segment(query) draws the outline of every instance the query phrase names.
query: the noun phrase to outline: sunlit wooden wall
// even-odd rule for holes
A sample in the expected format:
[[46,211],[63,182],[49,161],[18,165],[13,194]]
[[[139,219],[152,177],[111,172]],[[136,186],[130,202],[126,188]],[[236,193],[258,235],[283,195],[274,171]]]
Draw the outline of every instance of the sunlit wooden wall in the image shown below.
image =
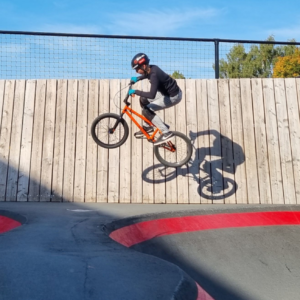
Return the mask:
[[[192,139],[194,151],[191,163],[178,169],[167,169],[160,165],[153,153],[153,146],[145,140],[135,139],[133,133],[137,130],[127,117],[130,130],[129,138],[121,148],[109,150],[98,147],[91,138],[90,126],[94,118],[105,111],[119,113],[127,88],[127,80],[0,80],[0,201],[59,201],[133,203],[200,203],[265,204],[300,204],[300,79],[286,79],[178,80],[184,96],[182,101],[176,106],[158,113],[175,130],[183,132]],[[139,98],[134,98],[132,107],[140,112]],[[144,81],[137,84],[139,89],[147,89],[149,84]]]

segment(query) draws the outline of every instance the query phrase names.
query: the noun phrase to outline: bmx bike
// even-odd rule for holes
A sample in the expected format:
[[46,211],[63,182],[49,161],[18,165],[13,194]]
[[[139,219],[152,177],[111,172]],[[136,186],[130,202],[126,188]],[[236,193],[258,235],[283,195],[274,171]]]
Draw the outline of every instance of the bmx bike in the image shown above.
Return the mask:
[[[157,139],[157,135],[161,133],[159,129],[155,127],[153,123],[137,112],[130,107],[131,103],[129,97],[129,91],[134,83],[130,81],[129,86],[125,99],[123,101],[125,105],[120,114],[110,113],[101,114],[94,120],[91,126],[91,133],[93,140],[100,146],[109,149],[111,149],[119,147],[125,143],[129,134],[129,129],[127,121],[123,118],[126,114],[141,131],[150,143],[154,143]],[[174,136],[171,140],[159,145],[154,145],[154,153],[159,162],[168,167],[180,167],[185,164],[191,159],[193,147],[190,139],[185,134],[176,131],[172,131]],[[154,132],[150,136],[139,124],[133,115],[139,117],[149,125],[154,127]]]

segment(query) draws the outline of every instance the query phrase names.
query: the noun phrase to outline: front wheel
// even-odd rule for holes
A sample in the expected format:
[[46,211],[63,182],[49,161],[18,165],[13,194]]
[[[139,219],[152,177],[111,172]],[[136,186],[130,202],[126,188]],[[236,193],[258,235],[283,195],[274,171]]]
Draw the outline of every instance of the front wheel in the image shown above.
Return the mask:
[[115,114],[111,113],[107,113],[99,116],[93,121],[91,128],[91,134],[95,142],[100,146],[109,149],[120,147],[123,143],[124,144],[128,137],[129,131],[128,125],[124,119],[120,117],[120,115]]
[[168,167],[179,167],[187,163],[191,159],[192,153],[192,145],[190,139],[185,135],[179,132],[173,131],[174,136],[172,140],[160,145],[154,146],[154,151],[155,155],[160,162],[164,165]]

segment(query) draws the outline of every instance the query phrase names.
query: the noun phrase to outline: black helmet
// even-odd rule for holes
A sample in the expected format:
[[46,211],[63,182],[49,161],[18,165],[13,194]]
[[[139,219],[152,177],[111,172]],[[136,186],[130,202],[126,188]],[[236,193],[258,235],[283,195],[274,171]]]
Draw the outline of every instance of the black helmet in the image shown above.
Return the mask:
[[139,54],[136,54],[133,58],[131,62],[131,65],[133,69],[137,69],[141,67],[140,66],[144,64],[148,65],[150,61],[150,60],[146,54],[142,53],[137,53]]

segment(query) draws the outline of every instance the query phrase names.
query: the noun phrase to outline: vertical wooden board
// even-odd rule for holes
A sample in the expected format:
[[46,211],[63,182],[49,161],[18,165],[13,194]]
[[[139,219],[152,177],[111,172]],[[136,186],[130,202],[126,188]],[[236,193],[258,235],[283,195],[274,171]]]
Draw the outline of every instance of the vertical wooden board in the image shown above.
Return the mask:
[[22,134],[21,143],[21,148],[20,159],[18,180],[18,184],[17,201],[27,201],[28,197],[29,187],[29,179],[31,159],[32,137],[33,128],[34,108],[35,104],[36,80],[29,80],[26,82],[25,93],[24,111],[23,118]]
[[11,80],[7,80],[5,84],[5,90],[3,107],[1,128],[0,129],[0,175],[1,173],[0,180],[0,201],[5,201],[5,196],[7,181],[10,146],[11,132],[12,126],[14,95],[15,81]]
[[[98,156],[97,191],[97,202],[107,202],[108,198],[108,152],[109,150],[102,147],[98,147]],[[110,80],[100,80],[99,85],[100,90],[99,91],[99,115],[109,112],[110,94],[110,88],[109,90]]]
[[25,95],[25,80],[17,80],[16,82],[15,93],[13,103],[14,101],[14,106],[12,120],[11,139],[10,146],[9,165],[7,182],[6,193],[6,201],[17,201],[17,188],[18,180],[19,162],[21,146],[21,140],[22,126],[24,105]]
[[[119,178],[120,172],[120,148],[109,149],[109,156],[108,179],[108,203],[119,203],[119,184],[120,176]],[[120,79],[111,79],[110,82],[110,113],[120,114]]]
[[84,202],[85,190],[86,161],[87,134],[87,125],[88,93],[88,80],[79,80],[78,89],[77,115],[76,138],[75,168],[74,179],[74,202]]
[[[164,166],[158,161],[156,157],[154,159],[154,166],[153,179],[155,183],[154,187],[155,189],[155,202],[159,204],[159,199],[164,200],[163,196],[165,195],[165,202],[169,204],[178,204],[177,193],[177,173],[176,168],[168,168]],[[170,131],[177,131],[176,124],[176,113],[175,115],[176,105],[165,110],[165,121],[170,127]],[[165,154],[167,160],[169,154],[167,150]]]
[[36,95],[34,117],[34,124],[32,142],[32,147],[31,160],[30,173],[29,196],[29,201],[40,201],[40,191],[41,169],[42,158],[43,140],[43,132],[44,124],[46,92],[46,80],[38,80],[36,88]]
[[[154,197],[154,202],[158,204],[162,204],[166,203],[166,170],[171,168],[167,168],[159,162],[155,155],[153,155],[152,173],[154,181],[154,184],[150,183],[149,183],[151,187],[152,184]],[[165,116],[168,110],[167,108],[166,110],[160,111],[160,115],[166,124],[169,125],[171,130],[176,128],[175,127],[171,127],[171,123],[170,125],[166,120]],[[150,144],[148,147],[151,146],[152,153],[154,152],[153,145]],[[166,157],[168,151],[164,151],[164,157]],[[172,170],[173,170],[177,170],[172,168]],[[145,167],[144,170],[145,172]]]
[[[187,131],[187,135],[190,139],[193,133],[197,131],[197,106],[196,85],[196,81],[193,79],[188,79],[185,81],[186,85],[186,120],[187,122],[186,127]],[[198,192],[198,188],[200,183],[198,176],[199,172],[199,168],[198,164],[192,163],[187,164],[189,165],[185,165],[188,171],[189,177],[188,175],[189,193],[189,203],[200,204],[200,196]],[[199,152],[193,151],[192,160],[194,162],[199,160],[197,156]]]
[[294,175],[295,188],[296,196],[296,203],[300,205],[300,184],[299,186],[300,178],[300,129],[299,112],[299,108],[297,98],[297,92],[296,83],[295,79],[285,79],[286,92],[287,104],[288,114],[290,133],[291,146],[292,152],[292,156]]
[[[130,203],[131,197],[131,144],[132,134],[130,129],[131,127],[131,120],[124,114],[124,118],[128,125],[129,129],[129,135],[125,143],[121,146],[120,151],[120,203]],[[122,88],[121,97],[121,107],[125,106],[123,100],[125,97],[128,90],[127,85],[128,87],[129,81],[122,78],[121,83],[121,90]]]
[[[181,102],[175,106],[175,110],[176,116],[175,114],[176,122],[176,131],[182,132],[183,134],[187,134],[186,121],[187,123],[186,116],[186,89],[185,80],[183,79],[177,79],[178,86],[181,88],[183,96]],[[189,203],[189,183],[186,168],[186,166],[184,166],[180,168],[177,168],[177,193],[178,203]]]
[[77,109],[78,87],[78,80],[68,80],[67,104],[66,123],[65,149],[64,168],[64,175],[63,196],[63,200],[71,202],[73,201],[74,187],[74,170],[75,158],[76,130],[77,122],[76,118],[77,114]]
[[[153,167],[154,161],[154,151],[153,144],[149,142],[145,139],[143,139],[142,142],[142,167],[143,173],[150,168]],[[158,203],[164,202],[165,200],[165,195],[163,195],[163,199],[161,199],[161,195],[155,193],[154,191],[154,187],[153,183],[143,180],[142,183],[143,184],[142,193],[143,203],[154,203],[154,199],[155,197],[155,202],[158,201]],[[150,89],[150,84],[148,80],[145,80],[141,81],[142,90],[145,91],[149,91]],[[164,113],[163,111],[156,112],[156,114],[164,121],[163,117]],[[137,96],[134,100],[134,101],[139,102],[139,96]]]
[[[143,171],[142,162],[142,139],[138,139],[133,136],[135,132],[140,130],[132,123],[132,164],[131,171],[132,169],[131,180],[131,203],[143,203],[143,191],[142,175]],[[141,108],[139,102],[139,97],[132,98],[132,109],[141,114]],[[141,82],[140,80],[134,87],[140,90],[142,89]],[[137,117],[134,116],[141,125],[142,125],[142,121]]]
[[210,149],[211,159],[210,164],[212,179],[212,200],[216,199],[215,203],[224,203],[223,192],[222,162],[221,141],[220,133],[219,100],[218,91],[217,80],[207,80],[208,102],[209,123],[210,141]]
[[252,105],[251,84],[250,79],[240,79],[241,89],[241,101],[242,105],[243,127],[246,165],[247,189],[248,187],[248,200],[250,204],[260,203],[258,183],[257,163],[256,156],[256,147],[255,142],[254,131],[253,112]]
[[274,90],[273,79],[263,79],[263,89],[264,101],[266,124],[266,129],[268,152],[269,165],[272,199],[272,204],[284,204],[283,190],[280,158],[278,134],[277,123],[276,108],[275,103]]
[[4,100],[5,84],[5,80],[0,80],[0,129],[1,131],[2,116],[3,106]]
[[55,131],[54,145],[53,168],[52,191],[52,201],[62,201],[63,193],[63,186],[64,162],[65,139],[66,121],[67,85],[67,80],[58,80],[57,85],[57,101],[56,108]]
[[[162,204],[166,203],[166,175],[165,173],[166,167],[161,164],[153,153],[152,162],[153,160],[152,167],[150,163],[148,168],[143,167],[143,175],[146,170],[150,170],[150,172],[146,172],[146,175],[154,181],[147,182],[150,192],[152,186],[153,196],[154,202],[158,204]],[[168,109],[156,112],[162,119],[166,124],[170,126],[170,130],[175,130],[174,124],[170,123],[169,120],[166,120],[166,116],[169,109],[174,111],[174,107]],[[151,150],[154,154],[154,148],[153,145],[143,140],[144,147],[148,147],[148,154]],[[143,81],[143,90],[148,91],[150,90],[150,85],[147,81]],[[158,133],[156,137],[160,136]],[[166,155],[166,152],[163,154]],[[174,113],[173,116],[174,119]],[[176,193],[176,187],[175,190]]]
[[284,79],[274,79],[275,95],[277,116],[279,141],[282,173],[283,187],[285,204],[296,204],[293,169],[290,138],[289,125],[287,111],[287,101],[285,91],[285,84]]
[[197,122],[198,124],[197,129],[190,134],[191,139],[193,143],[195,153],[195,159],[193,163],[198,170],[198,174],[199,180],[198,192],[200,196],[200,200],[201,204],[212,204],[212,200],[211,197],[207,198],[202,196],[201,195],[202,188],[206,188],[201,183],[205,181],[211,183],[211,172],[210,168],[204,172],[203,167],[205,160],[210,160],[210,150],[209,127],[208,102],[207,81],[208,80],[202,79],[196,81],[197,99],[197,114],[198,118]]
[[[296,78],[296,84],[297,94],[298,102],[299,114],[299,118],[300,116],[300,78]],[[0,91],[1,93],[1,88]]]
[[44,125],[43,144],[42,156],[41,175],[40,197],[40,201],[50,201],[52,195],[51,190],[52,180],[53,160],[54,142],[55,118],[56,96],[56,80],[47,80],[46,96],[45,113]]
[[246,175],[244,141],[243,130],[242,111],[241,102],[240,79],[231,79],[229,83],[230,91],[231,112],[232,128],[233,153],[234,161],[235,177],[235,181],[237,185],[236,192],[236,200],[237,204],[244,204],[248,203],[248,197]]
[[88,108],[87,131],[87,149],[86,170],[85,193],[85,202],[96,202],[97,200],[97,149],[97,145],[94,141],[91,135],[91,125],[94,120],[98,115],[99,90],[99,80],[89,80],[88,97]]
[[253,79],[252,82],[253,113],[254,119],[255,133],[256,149],[257,159],[258,177],[259,181],[260,203],[263,204],[272,204],[271,187],[270,181],[267,142],[266,133],[265,114],[263,98],[262,83],[262,79]]
[[222,166],[224,182],[224,189],[223,191],[225,204],[229,203],[236,204],[236,199],[235,195],[236,191],[234,182],[235,182],[234,174],[235,170],[234,165],[232,136],[231,125],[230,101],[229,88],[229,80],[225,79],[218,81],[219,97],[220,121],[220,132],[221,144],[222,162]]

